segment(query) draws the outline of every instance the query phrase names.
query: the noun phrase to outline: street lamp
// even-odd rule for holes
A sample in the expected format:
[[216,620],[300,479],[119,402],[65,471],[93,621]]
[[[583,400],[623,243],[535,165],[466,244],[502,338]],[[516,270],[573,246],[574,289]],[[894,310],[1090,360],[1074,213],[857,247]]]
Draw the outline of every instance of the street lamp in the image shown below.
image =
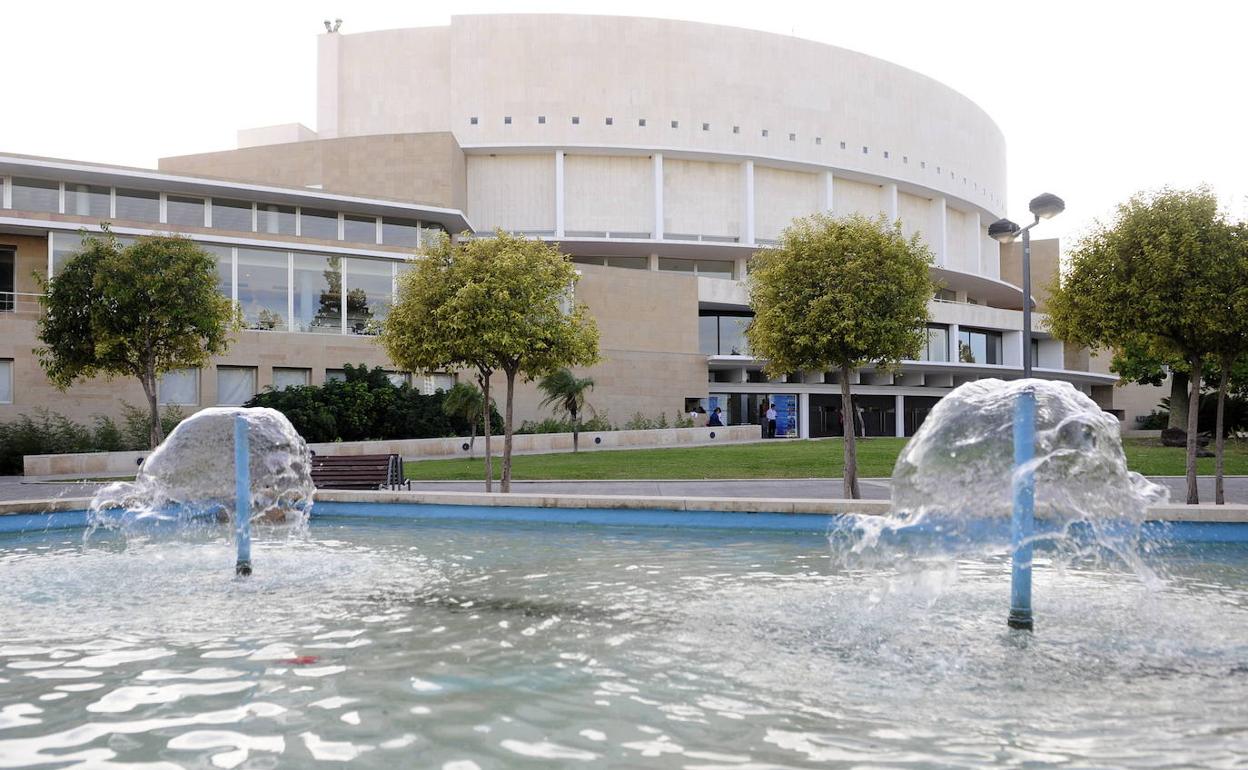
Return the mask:
[[1029,209],[1035,220],[1024,228],[1005,218],[991,224],[988,229],[988,235],[1003,244],[1012,242],[1021,235],[1023,244],[1022,275],[1024,300],[1023,317],[1023,365],[1025,378],[1030,378],[1032,374],[1031,342],[1032,338],[1031,311],[1030,240],[1030,230],[1043,219],[1049,219],[1061,213],[1065,208],[1064,201],[1056,195],[1045,193],[1032,199],[1029,204]]

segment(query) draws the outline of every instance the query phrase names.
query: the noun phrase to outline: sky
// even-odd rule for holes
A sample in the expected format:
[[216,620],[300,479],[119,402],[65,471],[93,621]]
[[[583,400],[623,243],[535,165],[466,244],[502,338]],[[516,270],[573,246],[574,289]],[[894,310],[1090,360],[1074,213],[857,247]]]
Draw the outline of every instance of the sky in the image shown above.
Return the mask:
[[1243,30],[1248,28],[1248,4],[1236,1],[1132,2],[1049,0],[1043,3],[912,0],[713,1],[485,0],[386,2],[367,0],[215,0],[209,3],[66,0],[16,3],[5,9],[5,115],[0,121],[0,151],[152,168],[162,156],[233,148],[238,128],[297,122],[316,128],[316,40],[324,19],[343,18],[342,32],[446,24],[452,14],[516,12],[617,14],[701,21],[790,34],[863,52],[922,72],[969,96],[996,121],[1007,139],[1009,218],[1028,221],[1027,201],[1041,192],[1054,192],[1067,201],[1067,213],[1036,228],[1036,237],[1077,238],[1095,222],[1111,219],[1115,205],[1141,190],[1209,184],[1234,218],[1248,218],[1248,173]]

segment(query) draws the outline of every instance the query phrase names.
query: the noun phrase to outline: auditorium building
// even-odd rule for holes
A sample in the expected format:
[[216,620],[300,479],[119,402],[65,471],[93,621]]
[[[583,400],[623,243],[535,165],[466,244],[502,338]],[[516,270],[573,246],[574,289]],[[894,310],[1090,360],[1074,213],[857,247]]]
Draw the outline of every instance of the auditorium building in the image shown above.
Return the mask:
[[[59,393],[43,376],[36,359],[37,273],[50,274],[104,221],[124,240],[149,233],[184,233],[218,257],[220,290],[239,304],[247,324],[228,353],[201,369],[172,372],[160,384],[160,401],[187,410],[242,402],[261,389],[323,383],[350,362],[381,366],[425,391],[450,386],[456,372],[399,372],[376,343],[375,330],[392,302],[395,281],[424,243],[446,231],[458,237],[489,237],[497,228],[554,243],[579,266],[577,297],[598,321],[603,361],[585,372],[597,382],[589,403],[619,424],[638,412],[652,416],[721,406],[731,423],[756,422],[762,400],[778,405],[782,434],[807,437],[835,434],[840,385],[836,372],[806,371],[769,379],[743,335],[751,316],[744,285],[753,252],[776,242],[788,221],[813,212],[883,214],[926,242],[935,256],[927,343],[919,357],[890,372],[867,366],[851,375],[865,430],[870,435],[910,435],[940,397],[969,379],[1021,377],[1024,356],[1031,356],[1037,376],[1072,382],[1103,407],[1129,419],[1102,361],[1044,334],[1044,287],[1057,272],[1057,241],[1032,241],[1036,339],[1023,349],[1021,251],[988,238],[988,224],[1021,209],[1007,209],[1005,139],[993,120],[966,97],[924,75],[856,52],[788,36],[670,20],[566,15],[455,16],[447,26],[319,36],[317,126],[293,124],[238,131],[238,149],[160,159],[157,170],[0,154],[0,422],[42,406],[81,420],[143,401],[136,381],[91,381]],[[544,416],[531,384],[517,395],[519,418]]]

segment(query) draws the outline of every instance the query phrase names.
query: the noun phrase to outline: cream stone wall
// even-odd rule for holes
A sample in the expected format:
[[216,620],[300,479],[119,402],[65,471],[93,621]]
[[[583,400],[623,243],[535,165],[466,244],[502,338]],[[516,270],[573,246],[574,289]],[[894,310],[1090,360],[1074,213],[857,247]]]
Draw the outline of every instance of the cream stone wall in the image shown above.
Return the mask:
[[567,231],[614,231],[654,234],[654,183],[653,160],[644,156],[608,156],[567,154],[564,161],[565,227]]
[[931,225],[931,200],[907,193],[902,192],[898,194],[898,213],[902,223],[903,234],[908,237],[918,233],[923,240],[930,245],[930,239],[934,231]]
[[833,213],[838,216],[845,216],[856,213],[872,217],[877,216],[883,209],[883,192],[879,185],[865,183],[837,177],[834,182],[834,197]]
[[[1031,244],[1031,289],[1037,312],[1044,312],[1047,306],[1049,283],[1060,274],[1060,239],[1052,238],[1037,239],[1033,237]],[[1000,275],[1001,279],[1017,286],[1022,286],[1022,246],[1021,241],[1000,245]]]
[[946,213],[947,218],[946,231],[947,256],[946,263],[951,269],[974,273],[978,272],[978,264],[977,255],[972,252],[972,245],[968,243],[966,217],[964,213],[952,208],[947,208]]
[[555,228],[555,170],[553,154],[536,155],[471,155],[467,157],[468,206],[466,214],[477,230],[487,232],[497,228],[508,230],[532,230],[553,232]]
[[736,164],[712,163],[664,158],[664,233],[669,237],[676,235],[708,235],[726,237],[740,237],[743,202],[740,165]]
[[756,166],[754,174],[755,234],[757,238],[775,239],[794,218],[808,215],[820,210],[820,186],[822,180],[819,174]]

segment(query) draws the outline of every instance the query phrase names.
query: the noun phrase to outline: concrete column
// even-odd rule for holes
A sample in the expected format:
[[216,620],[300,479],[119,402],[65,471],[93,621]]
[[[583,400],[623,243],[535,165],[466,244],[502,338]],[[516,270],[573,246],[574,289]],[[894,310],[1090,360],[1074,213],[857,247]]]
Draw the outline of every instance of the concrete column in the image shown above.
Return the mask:
[[898,219],[899,215],[898,190],[896,183],[890,183],[882,186],[883,199],[882,208],[886,216],[888,223],[892,224]]
[[743,244],[754,245],[756,236],[755,221],[754,160],[747,160],[742,163],[742,219],[740,237]]
[[663,157],[661,153],[655,153],[653,157],[654,219],[653,238],[660,240],[664,238],[664,198],[663,194],[664,184]]
[[958,324],[950,324],[949,329],[949,362],[959,362],[958,349],[958,339],[960,330]]
[[806,439],[810,438],[809,420],[810,398],[808,393],[798,393],[798,437],[802,439]]
[[648,257],[648,269],[651,271],[658,271],[659,267],[659,258],[657,254],[649,254]]
[[564,171],[565,155],[564,151],[560,150],[554,153],[555,195],[555,237],[561,239],[565,237],[565,200]]
[[737,257],[734,262],[734,278],[739,281],[743,281],[746,279],[748,269],[747,267],[748,257]]
[[1024,347],[1024,333],[1020,331],[1002,332],[1002,363],[1008,366],[1022,368],[1025,354]]
[[895,437],[905,437],[904,402],[904,396],[898,393],[895,397],[895,412],[896,416]]
[[975,268],[978,274],[985,275],[987,271],[984,263],[982,250],[983,242],[983,237],[981,233],[982,223],[980,212],[976,212],[968,218],[968,225],[971,247],[971,256],[974,260]]
[[823,174],[823,183],[820,188],[819,203],[820,209],[827,212],[834,212],[834,176],[832,171],[825,171]]
[[936,264],[940,266],[947,266],[949,262],[947,250],[947,202],[943,196],[932,200],[933,212],[933,218],[935,226],[931,239],[931,245],[936,257]]

